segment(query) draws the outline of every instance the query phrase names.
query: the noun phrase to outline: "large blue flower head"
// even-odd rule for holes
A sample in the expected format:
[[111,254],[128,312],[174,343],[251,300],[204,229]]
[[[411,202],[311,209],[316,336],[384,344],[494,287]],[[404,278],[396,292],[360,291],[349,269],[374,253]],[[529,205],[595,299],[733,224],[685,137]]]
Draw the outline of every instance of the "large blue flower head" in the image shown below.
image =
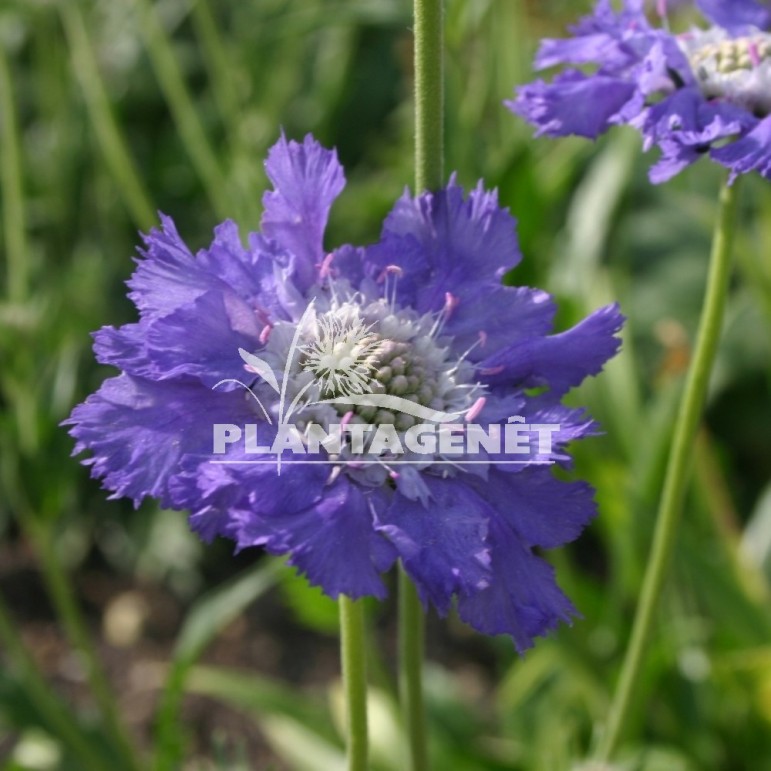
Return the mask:
[[[322,243],[329,210],[345,181],[335,154],[308,137],[301,144],[280,139],[265,164],[275,190],[265,193],[261,233],[251,233],[244,247],[232,221],[218,226],[211,247],[192,255],[168,218],[150,236],[129,286],[140,316],[139,322],[95,333],[97,360],[122,370],[74,410],[68,422],[78,452],[89,448],[92,471],[115,496],[154,497],[167,507],[191,510],[191,526],[206,540],[226,535],[241,548],[258,545],[284,555],[330,596],[385,596],[382,574],[400,558],[425,601],[445,613],[455,601],[461,617],[483,633],[511,635],[519,650],[575,612],[554,581],[553,570],[532,549],[556,547],[575,538],[595,513],[591,487],[583,482],[558,481],[549,465],[570,465],[564,445],[597,429],[583,411],[562,406],[562,396],[616,353],[622,317],[615,305],[601,309],[570,330],[551,336],[555,306],[544,291],[501,285],[502,272],[520,262],[514,220],[481,185],[467,196],[453,180],[443,191],[402,197],[388,216],[379,243],[367,248],[342,247],[327,254]],[[512,452],[504,440],[512,427],[522,430]]]
[[[644,12],[643,0],[624,0],[622,10],[615,11],[609,0],[599,0],[593,14],[572,27],[573,38],[543,40],[535,61],[536,69],[568,65],[552,82],[538,81],[518,88],[516,99],[506,105],[537,127],[538,135],[559,136],[574,134],[594,139],[614,124],[631,124],[641,132],[646,150],[655,145],[661,149],[661,159],[651,168],[650,179],[657,183],[667,180],[705,154],[731,170],[730,178],[754,170],[771,179],[771,33],[771,6],[752,0],[700,0],[697,4],[713,25],[676,35],[651,24]],[[656,3],[661,13],[667,9],[665,0]]]

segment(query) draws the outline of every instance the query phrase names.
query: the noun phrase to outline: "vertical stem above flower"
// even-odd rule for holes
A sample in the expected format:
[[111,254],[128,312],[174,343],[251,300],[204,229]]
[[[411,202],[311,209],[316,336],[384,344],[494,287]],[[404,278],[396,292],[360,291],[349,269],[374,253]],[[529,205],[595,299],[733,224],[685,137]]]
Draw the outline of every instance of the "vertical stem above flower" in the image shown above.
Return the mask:
[[[443,35],[443,0],[415,0],[414,6],[415,127],[415,181],[416,193],[439,189],[443,182],[443,118],[444,96]],[[428,767],[422,681],[422,663],[424,652],[424,618],[416,589],[402,566],[399,571],[399,623],[400,697],[404,722],[408,736],[410,763],[410,771],[425,771]]]
[[733,236],[736,198],[736,186],[725,185],[721,191],[718,218],[715,225],[705,297],[693,356],[687,377],[675,425],[650,556],[643,581],[640,600],[605,731],[600,743],[597,759],[606,763],[613,757],[623,736],[635,692],[639,682],[645,652],[662,587],[671,559],[687,481],[696,433],[703,409],[722,324],[730,274],[730,259]]
[[414,56],[415,78],[415,176],[416,192],[439,189],[443,182],[443,116],[444,94],[443,39],[443,0],[414,0]]
[[341,658],[346,707],[346,729],[348,764],[348,771],[367,771],[368,761],[367,696],[366,651],[364,612],[363,600],[355,601],[342,594],[339,599],[341,640]]

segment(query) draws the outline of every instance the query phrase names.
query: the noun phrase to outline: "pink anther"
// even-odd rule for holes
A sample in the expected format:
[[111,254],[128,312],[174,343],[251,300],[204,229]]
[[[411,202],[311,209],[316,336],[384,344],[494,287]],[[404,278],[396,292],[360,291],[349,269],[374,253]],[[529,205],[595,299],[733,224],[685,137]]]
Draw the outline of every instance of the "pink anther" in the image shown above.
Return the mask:
[[320,278],[327,278],[332,274],[332,270],[331,266],[335,256],[334,253],[328,253],[325,257],[319,266],[319,274]]
[[270,318],[268,312],[264,309],[260,307],[256,307],[254,310],[255,315],[258,321],[264,325],[270,325]]
[[752,63],[753,67],[757,68],[761,64],[762,60],[759,52],[757,42],[755,41],[750,41],[748,45],[748,51],[750,59]]
[[464,420],[467,422],[471,422],[476,419],[483,409],[486,403],[486,397],[479,397],[474,403],[471,407],[466,413]]
[[399,266],[391,264],[385,267],[384,269],[378,277],[377,282],[382,283],[387,277],[394,274],[397,278],[401,278],[403,274],[403,269]]
[[273,328],[272,324],[268,323],[262,329],[259,336],[259,340],[263,345],[267,343]]
[[448,320],[452,313],[459,304],[461,300],[456,296],[449,292],[445,292],[445,302],[444,311]]

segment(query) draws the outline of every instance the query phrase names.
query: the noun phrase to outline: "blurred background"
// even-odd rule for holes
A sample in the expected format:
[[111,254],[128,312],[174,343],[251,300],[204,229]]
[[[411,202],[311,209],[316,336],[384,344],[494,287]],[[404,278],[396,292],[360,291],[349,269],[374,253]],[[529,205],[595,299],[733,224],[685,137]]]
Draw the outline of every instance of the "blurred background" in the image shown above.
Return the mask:
[[[158,209],[173,216],[191,249],[208,245],[214,225],[234,217],[244,234],[258,227],[266,151],[283,129],[291,139],[312,133],[340,153],[349,184],[333,209],[328,246],[376,241],[383,217],[412,178],[411,3],[402,0],[4,0],[0,1],[0,196],[2,207],[0,337],[0,764],[7,771],[193,769],[333,771],[343,766],[336,607],[280,563],[222,541],[206,547],[188,532],[185,514],[108,498],[71,454],[73,442],[57,424],[111,372],[92,361],[90,331],[135,320],[124,290],[141,232],[156,225]],[[607,433],[575,446],[577,474],[595,484],[601,515],[577,543],[549,556],[583,617],[518,658],[508,639],[484,639],[453,618],[428,620],[427,694],[435,769],[570,770],[584,757],[606,712],[629,630],[648,549],[675,404],[699,312],[721,171],[705,160],[663,187],[651,187],[637,135],[621,130],[594,144],[579,139],[533,140],[531,129],[501,106],[517,85],[533,78],[529,63],[541,36],[559,36],[591,3],[550,0],[446,0],[447,166],[467,188],[482,177],[517,217],[524,259],[509,280],[548,289],[560,299],[559,329],[616,298],[629,318],[623,350],[601,377],[570,396],[574,404],[587,404]],[[648,656],[623,768],[658,771],[771,770],[771,185],[758,177],[743,180],[733,286],[705,424],[700,432],[677,551]],[[373,769],[399,771],[406,767],[395,708],[395,615],[392,601],[370,606]]]

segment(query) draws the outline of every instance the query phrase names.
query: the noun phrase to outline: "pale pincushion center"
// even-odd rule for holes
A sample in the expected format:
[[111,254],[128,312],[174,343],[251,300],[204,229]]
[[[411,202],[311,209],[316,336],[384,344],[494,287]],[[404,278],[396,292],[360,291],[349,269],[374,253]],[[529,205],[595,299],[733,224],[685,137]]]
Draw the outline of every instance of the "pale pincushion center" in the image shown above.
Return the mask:
[[687,56],[700,89],[708,99],[724,99],[746,109],[761,118],[771,113],[771,35],[759,32],[738,38],[729,38],[723,29],[692,32],[679,38],[680,45]]

